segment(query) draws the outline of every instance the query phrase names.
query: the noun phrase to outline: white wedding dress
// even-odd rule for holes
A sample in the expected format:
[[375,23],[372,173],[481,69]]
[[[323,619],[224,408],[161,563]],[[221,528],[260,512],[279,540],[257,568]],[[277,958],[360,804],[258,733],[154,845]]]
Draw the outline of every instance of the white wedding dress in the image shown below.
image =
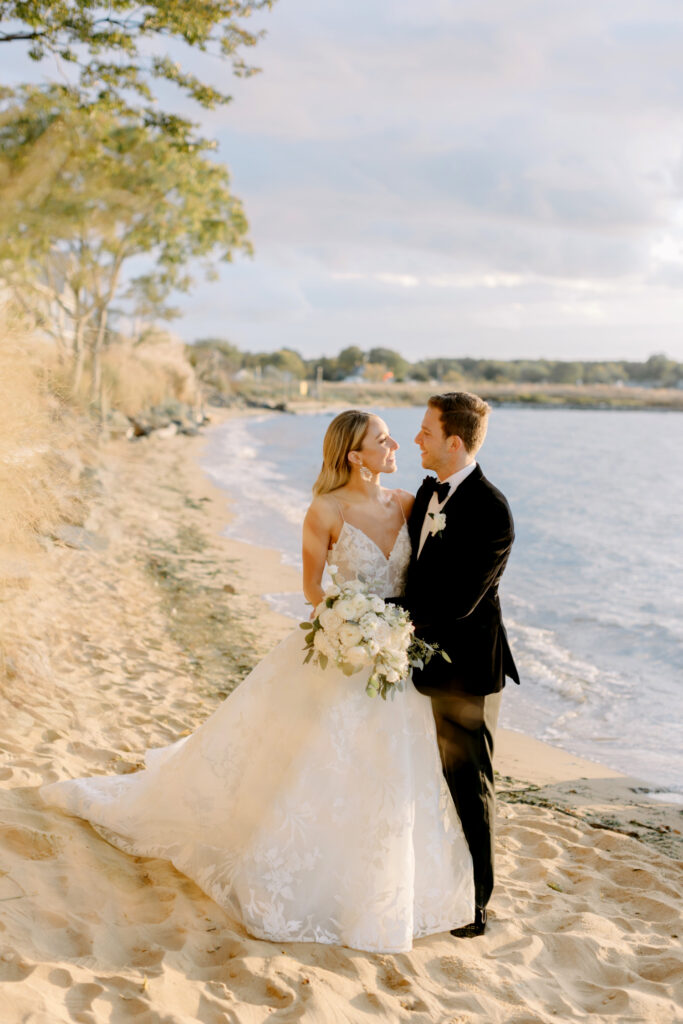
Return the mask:
[[[242,923],[251,935],[268,940],[332,943],[369,951],[401,952],[410,950],[413,939],[469,923],[474,917],[473,862],[442,773],[430,700],[409,684],[387,702],[365,695],[368,669],[348,677],[336,669],[304,665],[303,634],[298,627],[271,651],[202,726],[170,747],[148,751],[145,770],[122,776],[100,776],[50,784],[40,790],[45,802],[91,822],[109,841],[131,854],[167,859]],[[381,597],[401,593],[411,549],[404,523],[389,558],[359,529],[346,522],[330,556],[343,580],[362,574]]]

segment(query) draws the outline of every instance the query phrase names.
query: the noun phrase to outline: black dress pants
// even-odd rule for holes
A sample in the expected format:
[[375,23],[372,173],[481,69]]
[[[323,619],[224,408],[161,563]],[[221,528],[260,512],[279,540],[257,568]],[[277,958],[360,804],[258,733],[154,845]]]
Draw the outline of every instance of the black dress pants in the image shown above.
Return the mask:
[[495,800],[493,768],[493,746],[502,693],[479,696],[463,692],[437,693],[431,692],[431,698],[444,774],[458,812],[473,861],[476,906],[483,908],[487,905],[494,885]]

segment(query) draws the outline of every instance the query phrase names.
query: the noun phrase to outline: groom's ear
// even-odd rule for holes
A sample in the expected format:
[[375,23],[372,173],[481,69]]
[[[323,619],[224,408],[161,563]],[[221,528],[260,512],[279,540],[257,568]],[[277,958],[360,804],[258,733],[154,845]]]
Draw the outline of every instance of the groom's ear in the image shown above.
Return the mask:
[[447,439],[449,447],[454,454],[464,448],[464,444],[462,438],[456,434],[451,434]]

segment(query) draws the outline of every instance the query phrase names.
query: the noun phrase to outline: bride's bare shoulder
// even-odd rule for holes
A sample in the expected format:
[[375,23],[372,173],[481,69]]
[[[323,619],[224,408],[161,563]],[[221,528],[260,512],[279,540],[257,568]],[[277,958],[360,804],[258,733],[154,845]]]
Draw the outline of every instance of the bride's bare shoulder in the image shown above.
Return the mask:
[[410,492],[395,487],[390,493],[394,495],[400,504],[405,517],[408,518],[412,509],[414,502],[414,495]]
[[315,496],[308,509],[306,515],[306,520],[311,524],[328,528],[333,527],[341,516],[338,502],[330,492],[324,494]]

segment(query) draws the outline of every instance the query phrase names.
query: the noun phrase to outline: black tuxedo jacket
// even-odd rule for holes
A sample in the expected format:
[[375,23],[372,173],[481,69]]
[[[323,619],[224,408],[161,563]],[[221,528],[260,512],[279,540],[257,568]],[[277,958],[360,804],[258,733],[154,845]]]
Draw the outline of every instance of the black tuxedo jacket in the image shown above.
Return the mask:
[[436,654],[424,669],[414,671],[413,681],[417,689],[424,693],[459,691],[484,695],[502,690],[507,675],[519,684],[519,678],[502,621],[498,590],[499,582],[506,565],[514,538],[514,526],[509,506],[503,494],[487,480],[478,466],[456,489],[441,510],[446,516],[446,525],[441,533],[427,536],[421,555],[417,555],[422,526],[432,490],[423,484],[418,490],[409,523],[412,551],[402,603],[409,611],[418,636],[441,647],[451,658],[450,664]]

